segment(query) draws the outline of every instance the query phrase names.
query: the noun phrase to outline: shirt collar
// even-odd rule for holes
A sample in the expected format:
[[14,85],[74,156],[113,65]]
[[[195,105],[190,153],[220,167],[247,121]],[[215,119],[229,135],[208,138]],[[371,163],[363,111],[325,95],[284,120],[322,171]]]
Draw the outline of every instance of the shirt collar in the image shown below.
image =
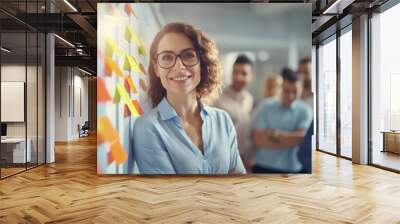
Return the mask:
[[[175,110],[167,100],[165,96],[160,103],[157,106],[160,116],[162,120],[168,120],[176,117],[180,118],[179,117]],[[205,105],[199,100],[198,101],[200,108],[200,114],[202,118],[203,120],[205,116],[209,115],[209,108]]]
[[202,103],[200,99],[198,99],[198,104],[200,108],[200,114],[203,120],[204,120],[204,117],[209,115],[209,108],[205,105]]
[[296,100],[293,102],[292,103],[289,107],[284,106],[282,100],[280,100],[280,104],[282,108],[292,110],[295,108],[298,102],[298,100]]
[[231,94],[235,97],[239,98],[243,98],[245,93],[245,89],[244,88],[240,91],[239,92],[235,90],[232,86],[229,86],[228,89],[229,94]]

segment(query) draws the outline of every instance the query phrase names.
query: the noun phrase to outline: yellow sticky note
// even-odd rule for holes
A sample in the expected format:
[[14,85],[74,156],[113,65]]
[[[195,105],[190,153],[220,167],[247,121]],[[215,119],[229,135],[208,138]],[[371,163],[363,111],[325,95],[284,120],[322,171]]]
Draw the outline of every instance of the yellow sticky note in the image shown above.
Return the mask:
[[111,38],[107,38],[106,41],[106,51],[105,49],[106,54],[108,57],[112,57],[114,53],[115,54],[119,56],[122,56],[123,54],[119,47],[118,46]]
[[143,44],[139,46],[138,47],[138,51],[140,55],[145,56],[146,54],[145,49],[143,45]]
[[133,42],[138,47],[138,51],[140,55],[145,55],[145,51],[143,43],[140,40],[138,36],[134,30],[129,26],[127,24],[125,31],[125,40],[132,43]]
[[136,117],[140,115],[139,111],[137,111],[136,107],[135,107],[130,99],[128,92],[125,89],[122,85],[123,84],[117,84],[115,92],[114,100],[117,104],[118,103],[121,101],[122,98],[123,102],[123,103],[127,105],[132,115]]
[[135,59],[131,56],[127,54],[125,56],[124,65],[124,69],[127,70],[133,71],[136,72],[141,72],[140,66],[139,65]]

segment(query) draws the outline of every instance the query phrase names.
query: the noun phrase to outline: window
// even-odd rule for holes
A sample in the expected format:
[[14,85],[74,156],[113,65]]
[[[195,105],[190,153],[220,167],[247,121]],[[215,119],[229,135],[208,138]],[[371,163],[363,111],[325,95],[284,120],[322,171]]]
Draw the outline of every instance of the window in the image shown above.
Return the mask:
[[[400,133],[396,134],[390,132],[400,130],[400,105],[399,101],[400,89],[400,64],[398,59],[398,55],[400,51],[400,33],[397,28],[400,20],[400,4],[399,4],[379,14],[375,14],[371,19],[371,37],[372,45],[371,64],[372,68],[371,77],[371,97],[370,102],[371,106],[370,117],[372,123],[370,132],[371,132],[372,147],[371,156],[373,164],[397,170],[400,170],[400,149],[396,154],[396,150],[400,148]],[[393,146],[394,151],[389,149],[389,145]]]
[[344,30],[342,35],[340,37],[340,154],[345,157],[352,158],[352,38],[351,25],[348,28]]
[[336,153],[336,83],[336,40],[334,35],[326,41],[327,42],[319,46],[318,51],[318,119],[319,117],[318,126],[318,149],[324,151],[332,153]]
[[[0,45],[1,49],[0,56],[0,93],[2,101],[0,106],[1,116],[0,122],[2,127],[2,138],[0,146],[0,179],[4,178],[37,166],[45,162],[45,62],[46,55],[45,48],[46,41],[45,34],[33,28],[28,27],[22,21],[18,21],[1,11],[0,16],[3,19],[11,22],[1,24],[0,37]],[[17,7],[21,16],[25,13],[38,13],[42,10],[41,6],[46,2],[42,1],[27,2],[25,1],[9,1],[0,4]],[[18,108],[13,110],[9,108]]]

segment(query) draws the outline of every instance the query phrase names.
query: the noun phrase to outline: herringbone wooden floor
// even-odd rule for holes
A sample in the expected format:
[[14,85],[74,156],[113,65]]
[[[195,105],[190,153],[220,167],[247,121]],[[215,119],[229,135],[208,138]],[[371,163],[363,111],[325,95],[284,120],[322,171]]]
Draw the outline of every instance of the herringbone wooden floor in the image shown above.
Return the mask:
[[285,178],[279,175],[232,177],[146,177],[124,176],[97,176],[96,171],[96,139],[91,137],[65,145],[58,145],[56,151],[57,163],[40,167],[7,179],[0,181],[0,223],[172,223],[375,223],[400,223],[400,175],[368,166],[352,165],[350,161],[336,158],[316,151],[313,156],[313,175],[293,175]]

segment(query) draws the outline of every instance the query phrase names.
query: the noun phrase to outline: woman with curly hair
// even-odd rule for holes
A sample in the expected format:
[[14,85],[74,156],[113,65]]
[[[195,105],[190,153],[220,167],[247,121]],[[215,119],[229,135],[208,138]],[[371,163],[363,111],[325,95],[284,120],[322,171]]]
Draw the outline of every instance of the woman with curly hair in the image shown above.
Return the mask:
[[153,40],[150,50],[150,61],[148,71],[150,81],[149,96],[153,105],[153,109],[136,120],[134,127],[134,154],[140,173],[145,174],[211,174],[246,173],[238,151],[237,140],[234,126],[228,114],[221,110],[205,105],[212,94],[221,88],[221,69],[217,49],[214,43],[199,30],[190,25],[183,23],[170,23],[163,27]]

